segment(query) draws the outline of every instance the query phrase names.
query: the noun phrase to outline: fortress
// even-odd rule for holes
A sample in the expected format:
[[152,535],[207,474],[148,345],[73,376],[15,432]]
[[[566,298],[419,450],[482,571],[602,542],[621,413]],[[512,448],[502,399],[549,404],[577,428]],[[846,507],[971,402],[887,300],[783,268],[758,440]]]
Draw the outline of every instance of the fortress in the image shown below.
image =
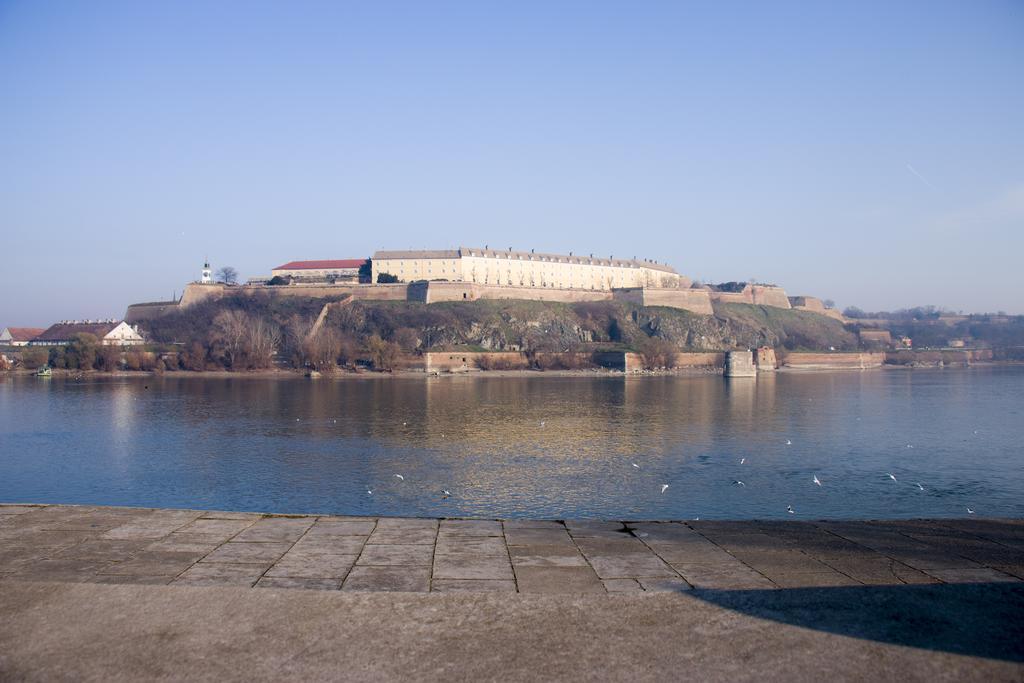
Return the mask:
[[377,251],[371,259],[373,281],[377,282],[382,274],[396,276],[399,282],[434,281],[470,282],[477,284],[535,288],[607,290],[631,287],[686,288],[691,283],[669,266],[648,260],[601,258],[584,256],[529,252],[459,247],[453,250]]
[[739,291],[718,291],[709,287],[691,287],[691,281],[670,266],[650,260],[622,259],[518,251],[463,247],[447,250],[377,251],[370,260],[371,282],[357,283],[351,278],[310,278],[308,264],[337,263],[332,261],[293,262],[274,270],[276,276],[288,270],[288,284],[271,284],[262,280],[243,285],[229,285],[204,281],[188,284],[180,300],[129,305],[124,320],[133,324],[161,316],[204,301],[232,294],[313,297],[327,300],[414,301],[426,303],[504,299],[518,299],[556,302],[615,301],[639,305],[671,307],[702,315],[714,315],[714,302],[794,308],[842,319],[837,311],[827,310],[815,297],[789,297],[781,287],[746,283]]

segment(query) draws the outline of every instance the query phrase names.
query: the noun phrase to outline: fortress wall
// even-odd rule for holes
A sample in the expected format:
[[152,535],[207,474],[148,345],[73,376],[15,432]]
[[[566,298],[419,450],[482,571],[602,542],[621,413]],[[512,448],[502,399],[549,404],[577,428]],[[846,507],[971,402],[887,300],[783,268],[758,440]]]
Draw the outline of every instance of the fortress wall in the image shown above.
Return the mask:
[[786,355],[783,363],[785,367],[797,369],[861,369],[881,367],[886,360],[887,353],[831,353],[791,352]]
[[504,361],[512,365],[519,365],[526,368],[527,363],[526,354],[519,352],[478,352],[453,351],[449,352],[429,352],[422,354],[425,372],[466,372],[479,370],[477,359],[482,356],[495,361]]
[[133,324],[154,319],[175,311],[180,310],[178,302],[164,302],[162,303],[140,304],[130,304],[127,308],[124,318],[125,323]]
[[773,372],[777,367],[777,358],[774,349],[770,347],[764,346],[756,349],[754,354],[755,363],[759,371],[768,372]]
[[752,294],[749,290],[742,292],[721,292],[711,291],[709,293],[710,300],[725,303],[753,304]]
[[600,301],[612,300],[612,292],[607,290],[563,289],[507,286],[478,285],[480,299],[519,299],[571,303],[577,302]]
[[819,298],[806,296],[789,297],[790,304],[793,308],[803,310],[824,314],[826,309],[823,303]]
[[[641,354],[633,352],[611,351],[594,353],[593,358],[595,363],[603,367],[619,370],[629,373],[643,370],[643,358]],[[692,369],[703,368],[722,369],[725,364],[725,352],[678,352],[675,357],[675,367],[682,369]]]
[[989,362],[993,360],[993,353],[991,349],[976,349],[950,350],[904,350],[892,351],[885,353],[887,363],[901,365],[914,363],[956,365],[967,366],[974,362]]
[[752,302],[757,305],[763,305],[786,309],[791,308],[790,302],[785,290],[779,287],[758,285],[750,286],[752,298]]
[[706,290],[644,289],[643,294],[643,306],[663,306],[676,308],[704,315],[713,315],[714,311],[711,303],[711,299]]

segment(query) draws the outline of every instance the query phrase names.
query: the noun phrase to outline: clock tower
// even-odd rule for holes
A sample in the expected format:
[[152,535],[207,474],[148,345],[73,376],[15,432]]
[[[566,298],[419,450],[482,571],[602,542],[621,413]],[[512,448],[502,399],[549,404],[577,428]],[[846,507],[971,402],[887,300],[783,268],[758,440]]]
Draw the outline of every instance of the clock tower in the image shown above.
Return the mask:
[[212,283],[212,271],[207,259],[204,263],[201,280],[202,283]]

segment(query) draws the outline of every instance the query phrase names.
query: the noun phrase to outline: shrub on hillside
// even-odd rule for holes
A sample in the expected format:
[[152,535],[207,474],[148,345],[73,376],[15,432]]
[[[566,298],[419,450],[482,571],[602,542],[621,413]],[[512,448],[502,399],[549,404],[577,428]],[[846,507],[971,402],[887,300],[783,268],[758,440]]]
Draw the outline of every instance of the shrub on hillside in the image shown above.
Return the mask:
[[670,341],[657,337],[651,337],[638,343],[638,353],[640,354],[644,369],[652,370],[657,369],[670,369],[675,367],[677,348]]
[[21,362],[22,366],[28,369],[36,369],[47,363],[48,358],[47,353],[44,349],[38,348],[28,348],[21,353]]

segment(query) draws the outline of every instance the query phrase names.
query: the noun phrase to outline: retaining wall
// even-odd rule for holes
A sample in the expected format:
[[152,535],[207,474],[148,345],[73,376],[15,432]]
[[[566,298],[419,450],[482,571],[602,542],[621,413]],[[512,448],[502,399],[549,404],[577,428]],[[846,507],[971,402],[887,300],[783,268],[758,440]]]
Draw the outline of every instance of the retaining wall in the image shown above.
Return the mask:
[[783,367],[798,369],[861,369],[881,367],[886,360],[886,353],[826,353],[792,352],[785,355],[783,362]]

